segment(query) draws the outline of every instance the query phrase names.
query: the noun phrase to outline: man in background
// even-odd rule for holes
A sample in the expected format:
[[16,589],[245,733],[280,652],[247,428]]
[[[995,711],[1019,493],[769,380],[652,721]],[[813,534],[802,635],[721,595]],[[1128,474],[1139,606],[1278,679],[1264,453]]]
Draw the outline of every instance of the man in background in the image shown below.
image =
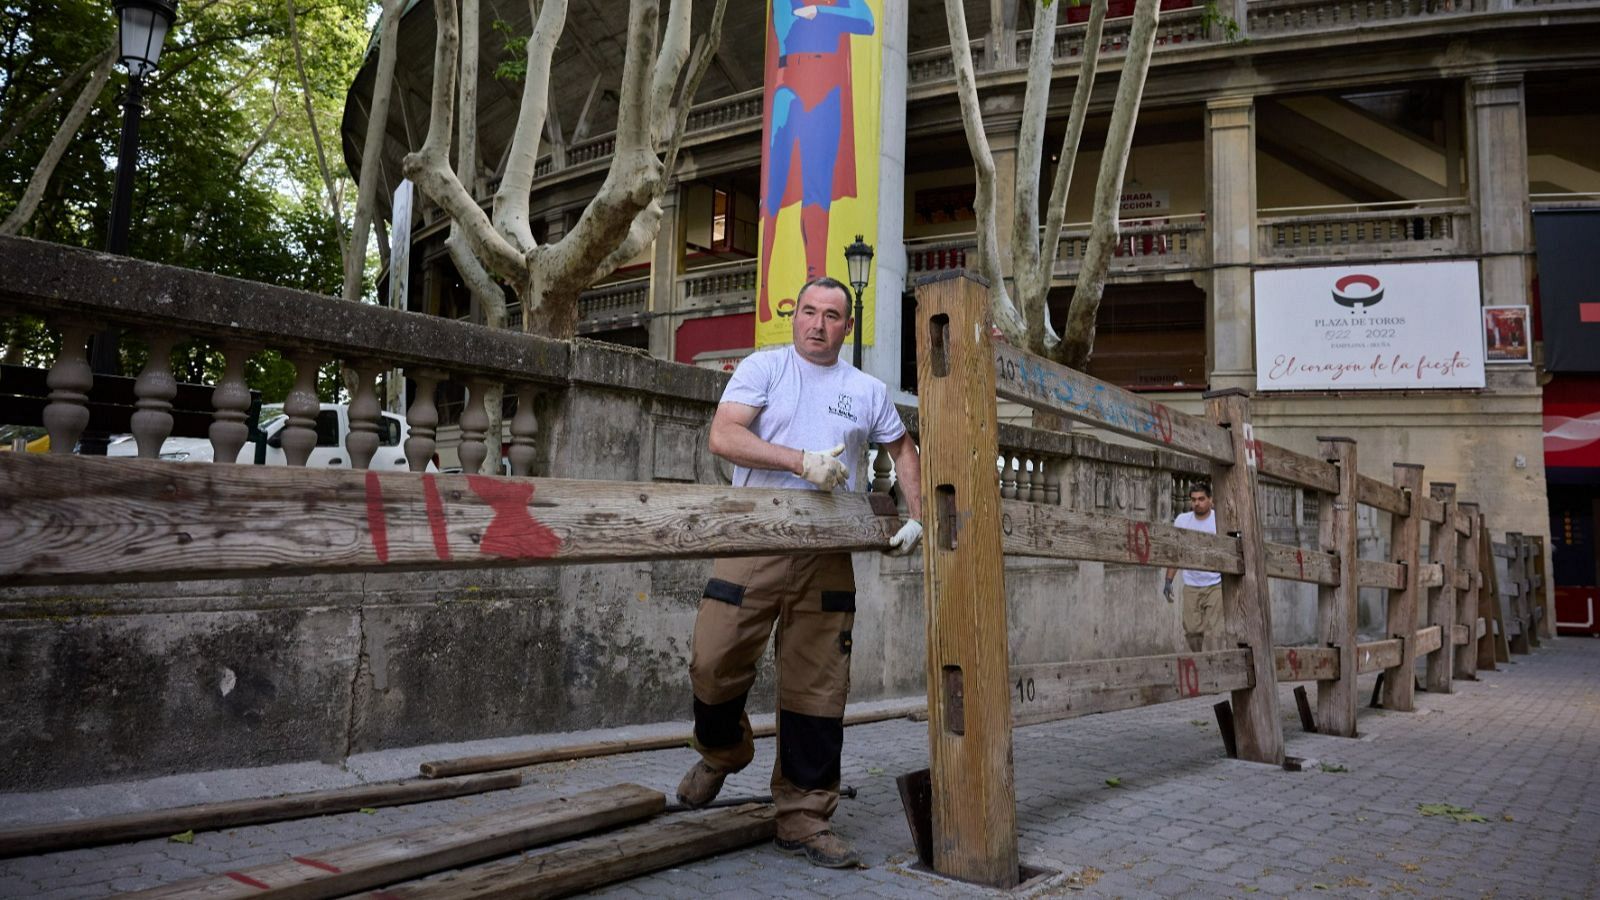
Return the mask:
[[[1225,649],[1220,573],[1214,572],[1183,570],[1183,625],[1188,646],[1194,652]],[[1216,526],[1211,489],[1207,482],[1197,482],[1190,488],[1189,495],[1192,510],[1178,515],[1173,524],[1180,528],[1216,534]],[[1164,595],[1169,603],[1174,600],[1173,586],[1176,568],[1166,569]]]

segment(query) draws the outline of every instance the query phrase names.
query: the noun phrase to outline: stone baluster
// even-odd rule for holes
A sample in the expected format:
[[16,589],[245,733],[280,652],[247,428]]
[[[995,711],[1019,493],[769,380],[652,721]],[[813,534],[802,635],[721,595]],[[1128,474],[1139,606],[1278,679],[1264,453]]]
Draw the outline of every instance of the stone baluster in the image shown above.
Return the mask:
[[404,449],[410,470],[414,472],[425,471],[436,449],[435,437],[439,419],[435,398],[438,383],[447,379],[446,374],[435,370],[420,369],[409,373],[409,377],[414,381],[416,390],[406,416],[409,430]]
[[380,441],[381,408],[376,392],[376,380],[383,367],[381,363],[371,360],[350,360],[349,364],[357,374],[357,385],[348,408],[349,428],[345,446],[352,469],[368,469]]
[[526,476],[533,475],[533,466],[537,455],[536,440],[538,428],[537,418],[534,410],[535,388],[527,383],[516,387],[517,402],[516,409],[511,421],[511,446],[508,451],[513,476]]
[[1061,460],[1053,459],[1046,462],[1045,477],[1045,503],[1051,505],[1062,505],[1061,482]]
[[1001,461],[1000,491],[1002,499],[1016,499],[1017,493],[1017,459],[1006,452]]
[[43,412],[43,422],[50,438],[50,451],[55,454],[71,454],[89,421],[88,394],[93,384],[92,370],[87,360],[87,344],[89,336],[98,328],[78,322],[63,322],[58,325],[61,337],[60,349],[45,382],[50,389],[49,402]]
[[889,452],[880,444],[873,463],[872,492],[888,493],[893,482],[893,465]]
[[460,417],[461,438],[458,453],[464,474],[480,474],[483,470],[483,465],[489,454],[485,439],[489,425],[489,416],[485,406],[485,397],[489,386],[481,380],[471,379],[468,384],[468,396]]
[[288,357],[296,370],[295,381],[285,400],[284,409],[287,420],[279,434],[280,444],[289,466],[305,466],[317,442],[316,420],[321,407],[316,387],[319,363],[317,357],[307,353],[293,353]]
[[177,392],[177,382],[172,372],[171,355],[177,337],[171,333],[162,331],[148,334],[146,338],[149,354],[146,363],[135,382],[136,409],[130,418],[139,458],[152,459],[159,458],[161,446],[173,429],[172,402]]
[[208,430],[213,449],[213,463],[235,463],[241,450],[249,438],[250,429],[246,421],[252,398],[244,374],[244,365],[255,349],[239,344],[225,344],[222,348],[225,371],[212,392],[213,420]]
[[1027,491],[1025,499],[1031,503],[1039,503],[1043,501],[1044,493],[1042,462],[1040,458],[1036,457],[1029,460],[1029,468],[1027,476]]

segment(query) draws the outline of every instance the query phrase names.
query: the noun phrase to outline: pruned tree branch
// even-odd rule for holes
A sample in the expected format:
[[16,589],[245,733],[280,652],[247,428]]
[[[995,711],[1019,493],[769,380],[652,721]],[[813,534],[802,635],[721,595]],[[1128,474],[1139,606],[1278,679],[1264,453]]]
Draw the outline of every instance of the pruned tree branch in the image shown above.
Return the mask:
[[0,139],[0,153],[4,151],[28,126],[63,95],[74,88],[78,82],[93,72],[108,58],[114,58],[117,48],[114,42],[98,55],[85,60],[78,68],[46,94],[37,100],[15,120]]
[[305,66],[303,53],[296,20],[295,0],[286,0],[287,30],[301,87],[303,102],[313,142],[317,164],[327,193],[328,211],[335,225],[335,234],[346,270],[350,268],[349,257],[354,249],[344,229],[337,192],[327,160],[312,100],[311,87]]
[[516,126],[506,160],[504,174],[494,200],[493,224],[505,238],[523,254],[533,251],[536,245],[528,218],[531,189],[548,103],[548,85],[555,48],[564,29],[567,11],[567,0],[528,0],[536,24],[526,46],[526,72],[523,95]]
[[103,54],[88,81],[67,113],[33,172],[18,204],[0,225],[0,234],[16,236],[33,216],[55,169],[107,82],[115,58],[110,54]]
[[361,159],[363,172],[359,183],[350,239],[352,250],[345,258],[343,296],[346,300],[359,301],[365,272],[366,250],[380,181],[379,164],[387,129],[388,113],[394,80],[400,16],[405,0],[383,0],[379,32],[379,52],[373,84],[372,102],[368,114]]

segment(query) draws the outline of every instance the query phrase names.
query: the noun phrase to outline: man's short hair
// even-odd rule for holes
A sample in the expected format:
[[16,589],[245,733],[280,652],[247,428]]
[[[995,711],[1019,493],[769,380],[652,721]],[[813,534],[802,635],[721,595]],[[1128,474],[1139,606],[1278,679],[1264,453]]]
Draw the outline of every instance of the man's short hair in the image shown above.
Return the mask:
[[1208,498],[1212,498],[1212,492],[1211,487],[1208,482],[1200,481],[1190,485],[1188,492],[1190,494],[1197,492],[1203,493]]
[[794,299],[797,309],[806,291],[814,287],[841,290],[846,300],[846,307],[845,312],[847,317],[851,315],[850,299],[851,295],[850,289],[844,284],[836,279],[829,276],[820,276],[805,282]]

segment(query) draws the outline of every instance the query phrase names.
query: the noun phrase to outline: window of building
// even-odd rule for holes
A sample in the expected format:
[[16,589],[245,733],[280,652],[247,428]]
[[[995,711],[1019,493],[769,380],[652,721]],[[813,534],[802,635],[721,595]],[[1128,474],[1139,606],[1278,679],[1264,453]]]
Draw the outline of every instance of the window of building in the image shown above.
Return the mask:
[[[1200,390],[1206,387],[1206,294],[1190,281],[1148,284],[1107,284],[1099,311],[1094,349],[1087,371],[1095,377],[1134,390]],[[1051,299],[1052,313],[1058,323],[1064,324],[1066,307],[1070,300],[1070,288],[1053,292]]]

